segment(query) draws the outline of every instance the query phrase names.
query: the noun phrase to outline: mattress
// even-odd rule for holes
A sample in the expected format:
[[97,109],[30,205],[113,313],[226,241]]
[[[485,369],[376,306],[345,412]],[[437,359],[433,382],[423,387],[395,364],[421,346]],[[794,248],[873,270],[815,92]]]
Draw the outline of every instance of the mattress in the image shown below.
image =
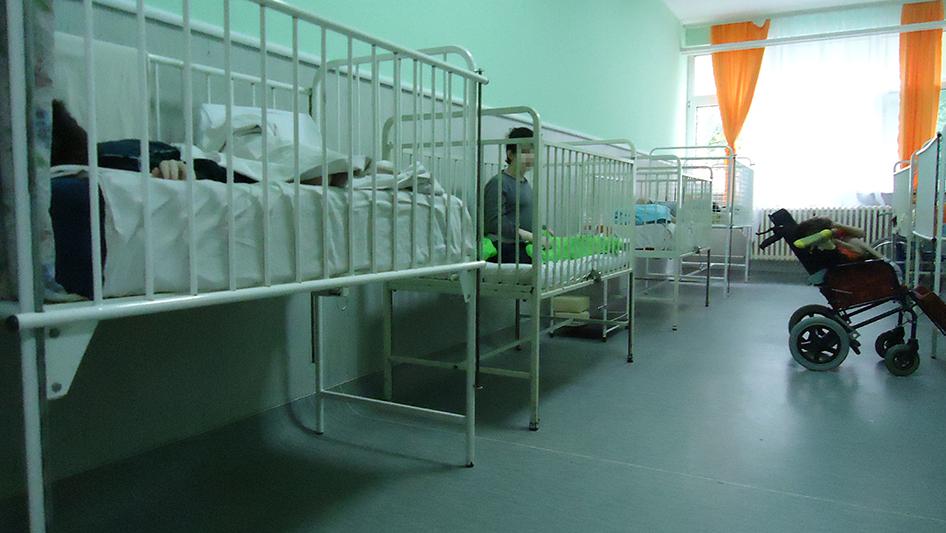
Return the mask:
[[[372,190],[355,190],[350,202],[348,189],[328,187],[325,201],[329,222],[324,243],[322,236],[322,187],[301,186],[298,206],[293,183],[269,183],[270,244],[268,252],[271,284],[295,281],[295,212],[301,210],[301,236],[302,276],[305,280],[323,278],[323,256],[330,277],[349,273],[351,261],[355,274],[371,270]],[[377,270],[381,272],[408,268],[411,263],[411,207],[416,195],[416,266],[423,267],[470,260],[474,253],[474,225],[462,201],[455,196],[417,194],[390,190],[377,190],[375,216]],[[138,173],[100,168],[100,185],[104,204],[104,241],[107,252],[104,268],[103,294],[107,297],[144,294],[145,239],[142,182]],[[152,237],[154,258],[154,287],[156,292],[189,292],[189,251],[191,240],[187,213],[188,183],[156,179],[150,180]],[[228,197],[226,184],[201,179],[194,183],[195,224],[193,234],[198,256],[196,264],[199,291],[228,289]],[[263,184],[233,184],[233,205],[235,220],[235,272],[237,288],[264,285],[263,236],[264,203]],[[391,246],[393,214],[392,204],[396,204],[397,247],[393,255]],[[352,245],[349,249],[349,206],[353,214]],[[432,231],[428,231],[431,211],[433,215]]]
[[635,228],[635,248],[638,250],[663,250],[672,249],[674,245],[674,234],[677,226],[673,223],[653,223],[638,225]]

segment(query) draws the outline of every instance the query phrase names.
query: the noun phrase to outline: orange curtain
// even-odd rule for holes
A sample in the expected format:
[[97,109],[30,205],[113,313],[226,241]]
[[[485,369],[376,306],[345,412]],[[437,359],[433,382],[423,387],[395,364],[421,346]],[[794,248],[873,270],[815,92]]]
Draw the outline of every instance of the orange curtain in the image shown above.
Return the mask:
[[[942,30],[931,30],[918,32],[900,33],[901,101],[900,114],[899,151],[901,159],[907,159],[927,141],[935,135],[941,87],[942,51]],[[907,24],[940,21],[944,19],[944,9],[942,0],[921,3],[907,4],[902,7],[901,24]]]
[[[765,48],[712,53],[713,69],[724,134],[730,147],[735,148],[736,141],[744,123],[752,102]],[[711,26],[711,44],[719,44],[767,39],[770,21],[766,20],[761,28],[750,22],[736,23]]]

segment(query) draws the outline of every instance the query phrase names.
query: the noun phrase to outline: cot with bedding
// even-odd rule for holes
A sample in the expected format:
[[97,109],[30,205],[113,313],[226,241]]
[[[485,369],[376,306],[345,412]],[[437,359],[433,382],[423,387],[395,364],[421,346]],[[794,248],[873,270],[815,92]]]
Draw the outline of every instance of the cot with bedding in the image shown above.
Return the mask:
[[[906,199],[903,198],[905,190],[902,182],[900,188],[900,207],[898,211],[898,222],[901,215],[899,211],[909,211],[910,202],[912,197],[912,217],[905,217],[912,226],[907,243],[909,247],[907,253],[910,269],[907,274],[912,273],[914,285],[918,285],[924,267],[928,267],[932,276],[931,288],[934,294],[941,295],[942,284],[943,243],[946,238],[944,227],[944,212],[946,212],[946,158],[943,153],[943,139],[945,131],[938,134],[912,155],[908,171],[901,171],[901,182],[905,181],[907,185],[915,184],[915,189],[909,189],[913,194],[906,193]],[[938,336],[933,335],[932,352],[935,356],[938,344]]]
[[[644,221],[636,228],[635,258],[642,259],[644,272],[635,276],[645,284],[645,291],[637,291],[637,301],[657,301],[670,303],[672,307],[672,328],[675,332],[678,327],[678,312],[681,282],[694,277],[683,270],[688,259],[698,259],[705,253],[707,267],[710,262],[710,232],[712,224],[712,181],[709,167],[698,164],[684,165],[685,161],[675,154],[638,156],[638,161],[635,194],[638,201],[660,203],[670,208],[671,220]],[[673,284],[671,297],[640,296],[641,292],[648,292],[652,281]],[[701,268],[695,272],[704,276],[705,290],[705,305],[709,306],[709,293],[710,273],[709,268]],[[670,268],[655,272],[650,269],[652,260]]]
[[[530,384],[530,430],[539,428],[539,367],[541,334],[572,325],[593,324],[602,326],[602,337],[618,328],[628,328],[627,362],[633,362],[632,296],[633,276],[632,256],[635,227],[632,221],[635,166],[633,143],[625,140],[554,142],[547,139],[538,113],[527,107],[483,109],[483,118],[508,120],[524,117],[534,133],[532,137],[516,139],[494,138],[481,140],[482,151],[479,236],[483,239],[494,238],[498,256],[482,270],[478,280],[480,297],[512,299],[515,303],[515,338],[480,350],[478,372],[528,380]],[[507,146],[515,146],[517,155],[530,146],[536,161],[529,183],[532,189],[533,208],[531,226],[549,243],[540,254],[534,247],[525,247],[518,235],[510,241],[501,235],[491,235],[485,224],[483,211],[486,202],[493,202],[499,207],[501,188],[497,188],[496,197],[485,197],[485,183],[503,170]],[[543,302],[599,283],[605,296],[599,318],[587,313],[565,318],[551,306],[547,315],[542,312]],[[400,280],[388,285],[392,291],[406,289],[451,293],[461,290],[464,280],[428,277],[423,279]],[[529,371],[486,365],[490,359],[526,345],[530,346]],[[455,363],[425,359],[396,357],[386,354],[386,393],[392,393],[391,366],[396,363],[446,367],[457,367]],[[627,297],[622,310],[608,311],[607,283],[626,282]],[[522,302],[526,303],[528,326],[523,336],[520,310]],[[625,157],[605,155],[595,150],[604,147],[629,155]],[[526,227],[516,208],[514,227]],[[504,244],[511,244],[515,252],[503,252]],[[480,334],[481,344],[491,340]],[[501,228],[503,214],[496,223]]]
[[[19,2],[7,2],[9,100],[5,98],[6,115],[0,219],[6,229],[0,288],[9,289],[0,305],[6,324],[18,333],[22,366],[26,469],[31,531],[46,530],[42,432],[44,403],[66,394],[93,332],[102,320],[308,292],[316,308],[323,298],[344,287],[429,275],[452,275],[473,281],[480,267],[474,240],[477,193],[473,186],[476,169],[478,87],[487,80],[467,67],[468,53],[459,54],[462,65],[390,43],[279,2],[246,0],[258,10],[261,32],[254,38],[232,31],[230,1],[224,1],[223,28],[190,23],[190,2],[184,0],[180,16],[124,3],[89,0],[57,3],[61,25],[79,24],[80,37],[53,36],[52,10],[36,9],[26,18]],[[447,413],[326,390],[323,386],[324,329],[321,311],[315,321],[316,433],[324,431],[323,398],[358,401],[463,424],[466,440],[464,464],[472,467],[474,456],[474,348],[475,282],[464,292],[467,314],[465,413]],[[85,164],[80,168],[55,168],[57,175],[86,194],[77,197],[58,182],[50,192],[49,145],[26,138],[27,131],[49,131],[49,105],[54,95],[64,100],[88,134]],[[425,132],[427,144],[446,146],[454,165],[429,171],[430,146],[389,162],[380,161],[382,123],[412,101],[440,109],[451,118],[447,127],[434,127],[433,118],[418,116],[410,125]],[[84,238],[68,242],[88,256],[88,265],[67,273],[88,283],[88,301],[62,292],[54,282],[57,259],[52,238],[54,222],[85,222]],[[151,178],[150,139],[176,140],[188,169],[182,182]],[[131,137],[139,138],[138,172],[103,167],[97,141]],[[134,48],[97,41],[102,6],[110,17],[123,12],[121,29],[137,32]],[[290,49],[267,42],[266,22],[284,22],[292,28]],[[195,166],[201,156],[224,168],[220,181],[196,180]],[[174,31],[173,52],[153,53],[148,34]],[[84,212],[53,221],[48,218],[50,196]],[[334,93],[321,82],[308,87],[299,80],[316,72],[333,74],[339,79]],[[209,122],[194,128],[194,110],[217,101],[223,118],[204,107]],[[193,62],[196,37],[208,62],[219,61],[223,69]],[[367,50],[370,73],[354,67],[357,50]],[[54,55],[66,72],[50,73],[56,41],[67,55]],[[329,175],[340,175],[344,187],[329,186]],[[254,183],[236,183],[237,174],[250,174]],[[309,117],[311,99],[321,104],[315,117]],[[259,70],[237,74],[237,62]],[[359,164],[359,153],[367,154],[372,163]],[[41,57],[27,63],[27,50]]]

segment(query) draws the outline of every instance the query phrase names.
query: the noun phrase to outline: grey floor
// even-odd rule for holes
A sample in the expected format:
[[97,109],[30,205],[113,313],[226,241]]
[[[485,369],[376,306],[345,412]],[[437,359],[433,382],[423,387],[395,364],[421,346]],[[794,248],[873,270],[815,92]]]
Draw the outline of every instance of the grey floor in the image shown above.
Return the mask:
[[[920,370],[910,378],[893,378],[873,352],[851,357],[835,372],[807,372],[792,362],[787,347],[786,319],[797,306],[820,301],[814,289],[801,286],[755,284],[737,287],[728,300],[718,296],[710,310],[692,304],[683,309],[680,332],[671,333],[665,307],[641,305],[635,364],[625,364],[623,333],[607,343],[576,337],[543,340],[542,426],[539,432],[527,432],[527,383],[487,376],[478,397],[477,465],[462,469],[463,439],[458,430],[337,403],[329,403],[326,435],[311,435],[311,407],[305,400],[197,438],[63,481],[53,490],[53,531],[767,531],[946,531],[946,357],[934,361],[925,349]],[[461,408],[459,374],[398,368],[395,385],[400,399],[434,407]],[[1,511],[6,520],[15,520],[23,511],[8,501]],[[863,330],[866,345],[882,330],[879,326]],[[686,293],[689,302],[701,302],[698,289]],[[930,333],[924,326],[921,342],[928,349]]]

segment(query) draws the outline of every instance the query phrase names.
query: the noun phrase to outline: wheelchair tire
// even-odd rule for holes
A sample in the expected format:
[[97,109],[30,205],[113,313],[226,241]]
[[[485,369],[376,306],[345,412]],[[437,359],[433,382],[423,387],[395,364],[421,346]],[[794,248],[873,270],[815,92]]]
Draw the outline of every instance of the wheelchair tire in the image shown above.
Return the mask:
[[875,350],[879,357],[885,358],[887,351],[893,346],[904,343],[905,334],[902,325],[880,334],[875,341]]
[[917,350],[908,344],[898,344],[889,348],[884,357],[884,362],[886,367],[891,374],[901,377],[910,375],[918,369],[920,363],[920,359]]
[[816,304],[812,304],[803,306],[795,311],[790,318],[788,324],[788,329],[790,334],[795,325],[796,325],[802,320],[809,317],[818,316],[818,315],[827,317],[837,321],[837,316],[834,310],[827,306]]
[[824,371],[834,369],[842,363],[849,353],[851,339],[847,331],[840,323],[826,316],[812,316],[803,319],[792,328],[789,342],[790,350],[795,361],[807,369],[815,371]]

